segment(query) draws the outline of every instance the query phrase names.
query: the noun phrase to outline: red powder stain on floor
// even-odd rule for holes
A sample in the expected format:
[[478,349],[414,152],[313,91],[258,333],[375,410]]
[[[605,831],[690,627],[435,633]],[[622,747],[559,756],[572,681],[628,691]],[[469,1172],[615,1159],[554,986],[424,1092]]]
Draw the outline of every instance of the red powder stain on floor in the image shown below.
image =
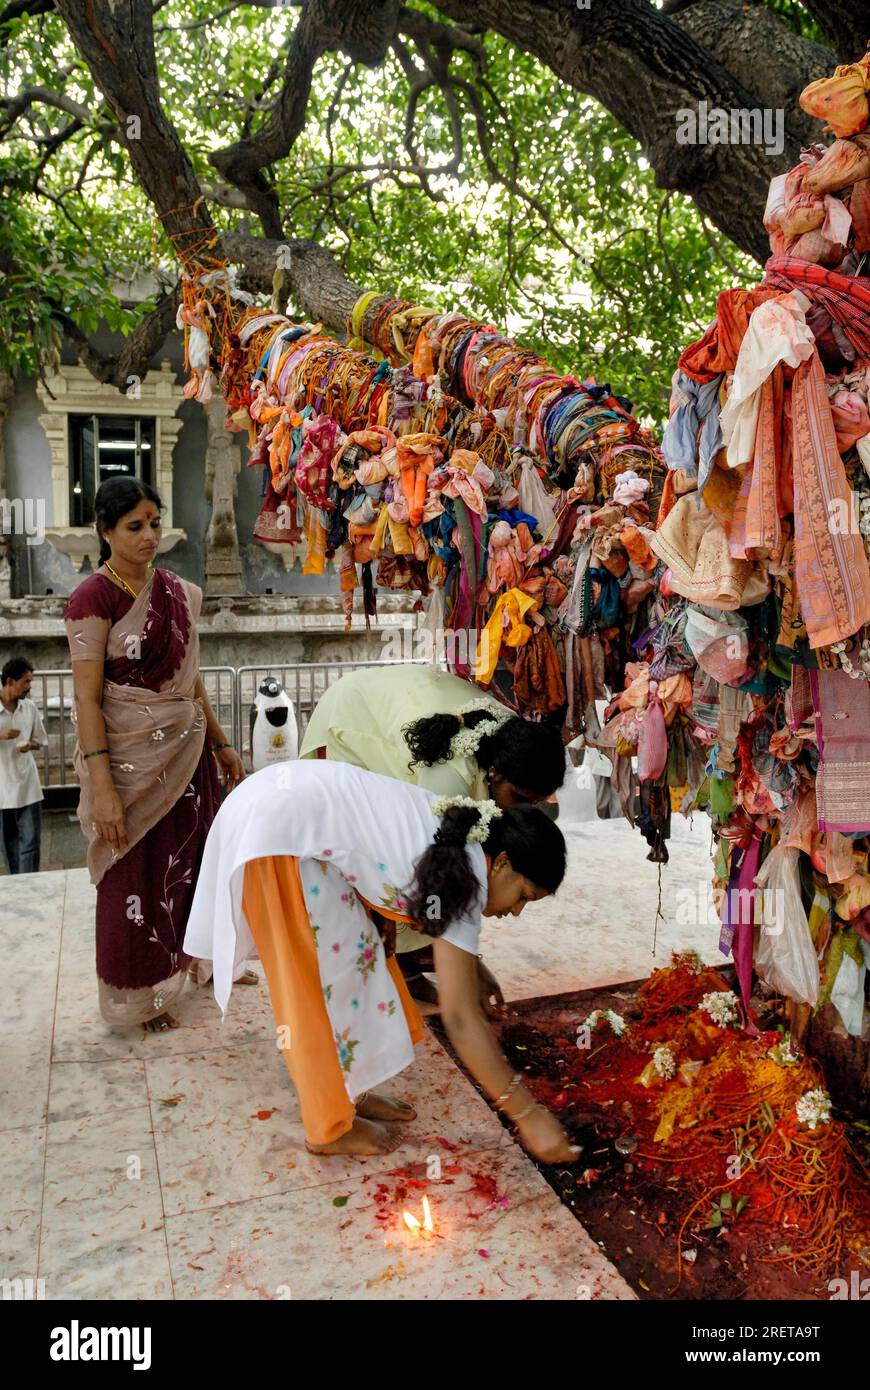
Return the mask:
[[270,1118],[275,1112],[273,1108],[268,1110],[260,1110],[251,1116],[251,1118],[255,1118],[262,1121]]
[[499,1192],[497,1180],[489,1174],[471,1172],[472,1184],[469,1195],[480,1197],[488,1208],[498,1205],[503,1199],[503,1194]]

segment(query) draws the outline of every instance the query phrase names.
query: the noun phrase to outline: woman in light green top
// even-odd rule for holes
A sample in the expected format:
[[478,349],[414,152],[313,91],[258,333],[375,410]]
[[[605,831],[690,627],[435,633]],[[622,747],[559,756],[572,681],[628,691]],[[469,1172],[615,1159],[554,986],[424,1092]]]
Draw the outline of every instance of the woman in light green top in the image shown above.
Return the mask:
[[[503,706],[462,679],[424,665],[406,664],[359,669],[342,677],[325,691],[312,715],[300,748],[300,756],[342,761],[450,796],[467,796],[475,800],[492,799],[500,807],[545,801],[561,786],[566,766],[562,737],[552,725],[535,724],[511,715]],[[405,974],[416,998],[429,998],[434,992],[418,973],[426,967],[423,951],[432,948],[428,937],[404,927],[397,932],[396,947],[404,968],[413,969],[407,953],[414,952],[413,973]],[[497,983],[481,961],[482,984],[500,1001],[501,995]]]

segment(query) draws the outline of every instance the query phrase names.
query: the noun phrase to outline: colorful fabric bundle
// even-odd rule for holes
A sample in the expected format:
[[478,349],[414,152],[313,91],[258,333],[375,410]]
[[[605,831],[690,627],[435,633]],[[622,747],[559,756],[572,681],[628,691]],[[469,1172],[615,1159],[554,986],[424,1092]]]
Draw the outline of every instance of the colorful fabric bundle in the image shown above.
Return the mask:
[[[320,324],[301,324],[248,305],[234,318],[219,364],[229,428],[247,431],[252,447],[251,465],[264,470],[263,504],[253,534],[272,549],[289,546],[303,550],[303,574],[321,574],[337,556],[345,616],[351,622],[355,588],[362,587],[365,616],[374,610],[373,583],[398,590],[415,589],[444,614],[445,625],[465,639],[447,647],[455,670],[489,684],[500,660],[514,683],[504,697],[530,718],[568,718],[580,729],[591,701],[605,694],[604,681],[618,682],[634,631],[643,626],[659,563],[651,547],[651,507],[660,497],[663,466],[657,449],[610,387],[557,372],[487,324],[367,292],[351,314],[349,347],[328,336]],[[561,613],[572,589],[583,601],[581,645],[566,642]],[[572,580],[585,543],[578,521],[590,512],[596,538],[580,568],[579,593]],[[186,325],[191,337],[202,330],[200,317]],[[199,361],[203,342],[194,336],[194,357]],[[521,620],[525,612],[535,613],[532,627]]]
[[[638,661],[630,665],[597,745],[612,757],[617,787],[632,754],[639,756],[638,824],[660,858],[669,827],[671,795],[691,786],[679,805],[710,811],[717,843],[712,875],[721,906],[722,948],[736,963],[748,1033],[755,1027],[749,1004],[753,971],[786,998],[796,1034],[804,1032],[811,1012],[831,1001],[849,1032],[861,1032],[866,974],[858,926],[870,920],[870,295],[870,278],[860,275],[851,207],[861,209],[870,167],[870,139],[865,135],[867,58],[805,92],[806,109],[824,108],[840,140],[805,150],[796,169],[773,180],[764,217],[774,251],[783,239],[831,235],[841,251],[830,265],[796,252],[771,256],[761,286],[719,294],[716,321],[680,355],[662,447],[669,470],[651,549],[667,568],[658,586],[650,625],[633,644]],[[660,657],[687,661],[688,700],[669,715]],[[668,740],[668,758],[660,756],[662,723]],[[764,915],[780,904],[779,928]],[[704,777],[687,775],[703,758]]]

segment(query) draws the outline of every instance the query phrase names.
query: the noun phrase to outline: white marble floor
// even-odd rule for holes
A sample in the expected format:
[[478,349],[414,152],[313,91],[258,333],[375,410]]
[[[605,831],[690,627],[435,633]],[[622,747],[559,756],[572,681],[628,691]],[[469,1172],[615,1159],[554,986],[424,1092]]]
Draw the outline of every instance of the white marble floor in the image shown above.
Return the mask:
[[[83,869],[6,878],[0,884],[0,938],[4,961],[0,1033],[0,1278],[42,1279],[45,1299],[457,1298],[630,1299],[633,1294],[431,1035],[421,1044],[415,1064],[392,1087],[419,1109],[400,1149],[381,1160],[323,1159],[308,1155],[301,1142],[298,1107],[278,1049],[265,989],[239,989],[223,1024],[208,990],[190,991],[177,1011],[183,1027],[166,1035],[112,1035],[98,1016],[93,970],[93,893]],[[658,877],[639,835],[618,822],[566,826],[570,847],[569,877],[557,898],[528,909],[521,919],[487,927],[485,950],[510,999],[644,976],[676,946],[694,945],[716,959],[714,930],[660,922],[656,959],[651,954]],[[705,831],[677,827],[663,881],[663,913],[673,919],[676,888],[709,877]],[[404,1231],[402,1204],[417,1213],[424,1190],[432,1201],[438,1236],[427,1241]]]

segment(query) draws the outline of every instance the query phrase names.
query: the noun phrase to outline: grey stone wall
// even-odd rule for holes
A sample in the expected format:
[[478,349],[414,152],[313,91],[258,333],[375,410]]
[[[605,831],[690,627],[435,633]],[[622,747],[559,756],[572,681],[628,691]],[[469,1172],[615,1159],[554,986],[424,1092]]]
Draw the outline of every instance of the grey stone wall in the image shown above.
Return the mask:
[[[198,403],[183,401],[177,414],[183,422],[174,453],[173,524],[187,532],[187,538],[162,557],[160,563],[204,587],[205,567],[205,536],[212,511],[205,492],[206,417]],[[243,570],[243,592],[254,594],[272,593],[310,597],[339,593],[338,575],[302,576],[299,562],[289,575],[280,558],[252,541],[252,531],[261,503],[262,470],[247,467],[247,451],[239,438],[240,460],[236,514]],[[38,417],[44,412],[32,379],[18,379],[6,422],[7,494],[11,497],[43,497],[46,502],[46,525],[52,526],[51,454]],[[27,547],[24,537],[13,537],[13,595],[69,595],[82,577],[68,557],[58,552],[49,542]],[[179,385],[184,383],[182,338],[174,332],[151,361],[156,368],[164,358],[172,362]],[[124,339],[103,327],[94,337],[95,344],[104,354],[118,351]],[[76,359],[69,350],[62,352],[63,362],[71,365]]]
[[[379,617],[368,632],[360,610],[355,613],[351,631],[346,630],[338,596],[244,596],[205,598],[199,625],[201,661],[202,666],[275,666],[279,664],[408,659],[417,655],[413,635],[418,619],[413,609],[413,595],[379,593]],[[14,655],[25,655],[40,670],[68,670],[70,659],[62,618],[65,600],[57,595],[47,598],[33,597],[0,601],[0,665]]]

